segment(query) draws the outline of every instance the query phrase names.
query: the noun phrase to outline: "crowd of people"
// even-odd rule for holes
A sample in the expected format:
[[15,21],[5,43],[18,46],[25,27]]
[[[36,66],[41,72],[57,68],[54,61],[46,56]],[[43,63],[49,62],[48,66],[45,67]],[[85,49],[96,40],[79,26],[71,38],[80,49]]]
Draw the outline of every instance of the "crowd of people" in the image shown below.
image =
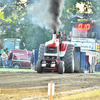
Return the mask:
[[[2,60],[2,62],[3,68],[4,68],[8,65],[10,69],[11,67],[12,69],[12,62],[13,54],[11,50],[8,52],[10,52],[9,57],[4,50],[4,52],[3,52],[1,56]],[[8,59],[8,63],[7,62]]]

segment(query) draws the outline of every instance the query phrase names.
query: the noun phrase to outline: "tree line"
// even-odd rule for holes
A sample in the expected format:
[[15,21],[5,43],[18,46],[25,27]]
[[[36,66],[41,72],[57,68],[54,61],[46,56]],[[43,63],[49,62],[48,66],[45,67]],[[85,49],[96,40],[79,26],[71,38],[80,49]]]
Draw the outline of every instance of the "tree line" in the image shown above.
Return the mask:
[[[45,29],[45,27],[42,27],[42,28],[38,25],[32,23],[31,19],[28,17],[27,16],[27,10],[26,8],[27,6],[32,4],[37,1],[39,2],[41,0],[25,0],[25,2],[21,2],[24,0],[1,0],[0,5],[0,29],[1,29],[3,34],[0,35],[0,38],[20,38],[21,40],[21,49],[24,49],[23,43],[25,43],[25,45],[28,50],[32,50],[34,47],[34,49],[38,49],[40,44],[45,43],[45,42],[50,40],[51,38],[52,31],[49,29]],[[60,18],[61,24],[60,31],[64,31],[65,29],[65,33],[68,35],[71,30],[71,26],[70,21],[73,20],[73,15],[75,15],[77,13],[86,13],[90,11],[92,13],[91,17],[94,19],[98,20],[98,21],[95,23],[100,24],[99,19],[100,11],[100,4],[99,0],[68,0],[64,0],[64,7],[62,11],[62,14]],[[80,6],[81,2],[84,6],[84,8],[82,12],[76,5],[79,4]],[[31,5],[30,10],[34,10],[34,6],[33,5],[33,9]]]

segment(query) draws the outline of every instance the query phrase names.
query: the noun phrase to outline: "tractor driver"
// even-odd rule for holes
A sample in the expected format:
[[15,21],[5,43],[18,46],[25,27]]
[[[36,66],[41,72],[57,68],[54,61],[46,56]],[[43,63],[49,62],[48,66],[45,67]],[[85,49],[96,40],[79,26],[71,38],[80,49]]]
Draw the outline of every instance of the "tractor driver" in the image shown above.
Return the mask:
[[56,38],[59,39],[59,35],[60,34],[56,33]]
[[71,41],[72,33],[72,31],[70,31],[69,35],[67,37],[67,41]]

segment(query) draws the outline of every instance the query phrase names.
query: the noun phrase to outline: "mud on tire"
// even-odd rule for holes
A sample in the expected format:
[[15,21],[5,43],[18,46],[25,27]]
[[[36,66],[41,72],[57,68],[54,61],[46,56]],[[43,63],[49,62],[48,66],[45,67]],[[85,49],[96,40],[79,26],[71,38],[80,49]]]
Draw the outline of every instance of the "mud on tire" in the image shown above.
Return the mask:
[[63,58],[62,56],[62,60],[64,61],[65,65],[65,72],[68,73],[73,73],[74,72],[75,60],[75,56],[74,58],[75,52],[75,50],[74,45],[69,44],[68,46],[65,54]]

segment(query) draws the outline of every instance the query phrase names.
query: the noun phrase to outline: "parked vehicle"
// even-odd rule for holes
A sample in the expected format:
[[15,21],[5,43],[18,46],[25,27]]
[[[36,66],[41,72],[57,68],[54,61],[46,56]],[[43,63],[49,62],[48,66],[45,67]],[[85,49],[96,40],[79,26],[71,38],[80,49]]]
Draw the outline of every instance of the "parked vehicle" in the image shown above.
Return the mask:
[[[15,68],[30,68],[30,56],[32,52],[31,51],[21,50],[12,50],[13,56],[12,63],[12,67]],[[8,57],[10,53],[8,51]]]
[[0,68],[2,65],[2,60],[1,56],[5,49],[6,54],[7,53],[9,53],[7,52],[11,49],[18,49],[16,50],[20,49],[20,42],[21,40],[20,39],[12,38],[6,38],[4,39],[0,39]]

